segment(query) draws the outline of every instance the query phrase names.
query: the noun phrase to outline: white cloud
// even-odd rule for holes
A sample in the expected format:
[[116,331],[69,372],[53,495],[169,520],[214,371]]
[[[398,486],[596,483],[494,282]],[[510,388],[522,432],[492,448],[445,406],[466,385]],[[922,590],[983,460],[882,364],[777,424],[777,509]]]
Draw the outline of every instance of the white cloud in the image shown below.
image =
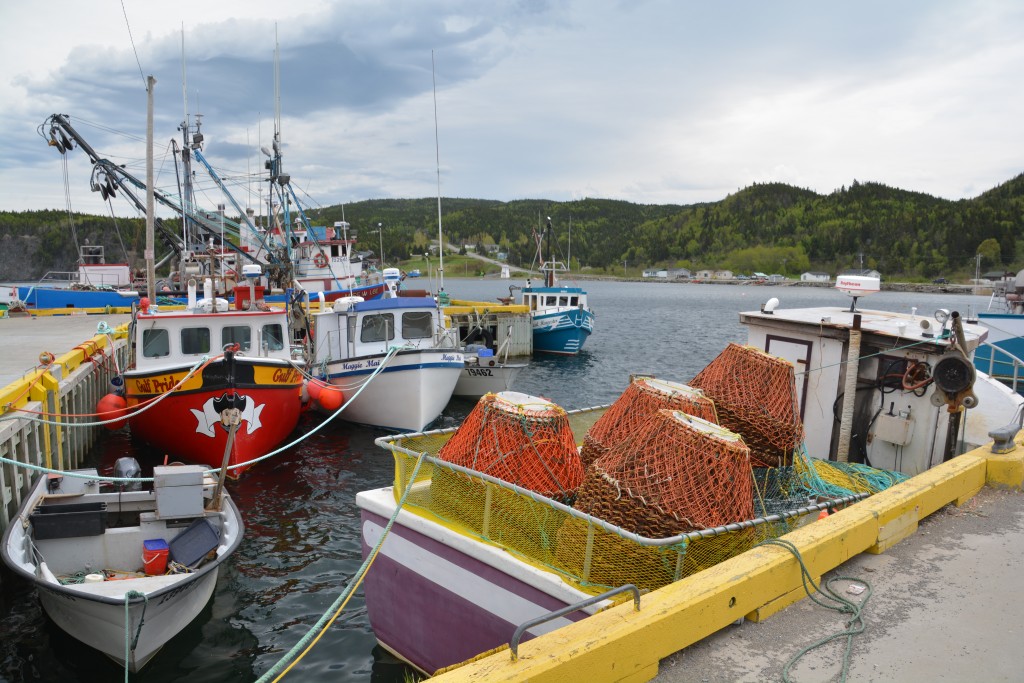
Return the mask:
[[[238,2],[190,2],[176,7],[185,24],[190,110],[206,113],[207,157],[236,177],[263,167],[256,148],[270,139],[274,107],[272,65],[275,24],[281,47],[282,111],[287,170],[322,205],[378,197],[423,197],[436,193],[431,51],[435,49],[442,190],[445,195],[500,199],[541,197],[559,200],[588,195],[643,202],[682,203],[716,200],[752,182],[778,181],[828,192],[857,178],[951,198],[975,195],[1019,173],[1023,97],[1016,85],[1023,54],[1024,8],[997,2],[867,2],[843,6],[790,2],[703,3],[522,0],[481,5],[471,0],[422,3]],[[15,35],[43,35],[46,39],[0,44],[0,123],[8,133],[6,154],[0,157],[3,209],[61,207],[65,204],[60,159],[34,132],[48,114],[59,111],[132,134],[129,140],[89,127],[89,139],[102,152],[137,165],[143,154],[145,92],[119,4],[88,5],[64,0],[50,3],[45,13],[24,5],[5,7],[2,18]],[[157,75],[157,150],[163,150],[181,118],[181,27],[168,22],[167,10],[125,0],[143,71]],[[69,184],[77,210],[105,211],[88,192],[88,166],[78,151],[69,155]],[[166,161],[159,182],[174,183]]]

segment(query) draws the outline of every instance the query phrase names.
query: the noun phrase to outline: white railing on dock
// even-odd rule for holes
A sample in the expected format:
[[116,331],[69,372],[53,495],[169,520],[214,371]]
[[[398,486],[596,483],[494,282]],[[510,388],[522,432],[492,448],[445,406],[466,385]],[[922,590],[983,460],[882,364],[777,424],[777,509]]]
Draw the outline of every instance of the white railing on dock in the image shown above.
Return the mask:
[[0,456],[7,461],[0,461],[0,532],[15,515],[24,497],[29,493],[37,472],[14,463],[60,470],[79,468],[103,426],[70,426],[77,422],[96,422],[96,404],[111,388],[111,381],[118,367],[124,367],[128,356],[127,328],[125,324],[109,335],[97,335],[0,390]]

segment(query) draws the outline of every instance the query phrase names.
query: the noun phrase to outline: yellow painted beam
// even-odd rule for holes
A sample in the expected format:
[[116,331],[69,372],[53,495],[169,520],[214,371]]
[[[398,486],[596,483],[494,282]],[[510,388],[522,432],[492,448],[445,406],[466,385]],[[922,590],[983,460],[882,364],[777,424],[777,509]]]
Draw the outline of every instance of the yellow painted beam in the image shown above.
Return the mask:
[[988,484],[1001,488],[1020,490],[1024,487],[1024,447],[1018,445],[1015,451],[1004,454],[994,454],[990,455],[987,462],[986,479]]
[[[644,596],[638,613],[628,602],[519,645],[519,659],[513,663],[508,652],[497,653],[435,677],[439,683],[488,682],[585,680],[589,683],[608,681],[644,681],[656,675],[659,660],[700,640],[746,615],[769,609],[773,602],[797,597],[802,587],[798,562],[787,550],[774,546],[762,546]],[[984,448],[954,459],[859,503],[784,536],[797,546],[812,577],[821,575],[869,548],[889,547],[915,529],[918,520],[984,485],[988,471],[1024,467],[1019,460],[992,462]]]

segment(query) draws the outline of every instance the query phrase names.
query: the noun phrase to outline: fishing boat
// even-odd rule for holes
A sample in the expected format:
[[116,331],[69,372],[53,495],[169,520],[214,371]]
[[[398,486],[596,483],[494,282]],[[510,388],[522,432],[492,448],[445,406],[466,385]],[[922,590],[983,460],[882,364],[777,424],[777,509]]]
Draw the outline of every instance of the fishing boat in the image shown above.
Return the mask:
[[340,416],[347,421],[400,431],[420,431],[439,417],[449,400],[466,362],[456,335],[442,326],[437,302],[431,297],[399,296],[400,271],[396,267],[384,270],[384,279],[388,288],[385,298],[369,301],[356,297],[339,299],[326,311],[314,315],[313,368],[315,377],[341,391],[345,400],[344,409]]
[[511,362],[506,355],[496,354],[493,349],[475,344],[464,347],[465,363],[452,395],[468,398],[479,398],[489,393],[495,393],[510,390],[520,372],[528,366],[528,362]]
[[[538,251],[542,256],[541,270],[544,280],[544,286],[534,287],[529,281],[521,292],[521,303],[529,308],[531,314],[534,338],[533,343],[536,352],[566,355],[577,355],[594,329],[595,317],[588,304],[586,291],[579,287],[558,285],[556,273],[568,271],[566,266],[552,257],[548,260],[543,260],[543,253],[553,254],[553,230],[549,217],[544,235],[538,241]],[[546,241],[547,249],[540,249]]]
[[974,359],[976,368],[1012,384],[1019,385],[1024,376],[1024,269],[1012,279],[1004,278],[994,282],[987,311],[978,312],[978,322],[989,331],[987,343],[977,350]]
[[[155,466],[153,487],[143,491],[139,485],[109,485],[95,468],[39,476],[5,533],[0,550],[5,565],[34,585],[45,612],[54,623],[76,639],[101,652],[133,672],[142,669],[164,645],[187,626],[211,599],[220,569],[243,540],[243,520],[231,498],[205,466]],[[115,476],[138,477],[138,464],[126,457],[123,468]]]
[[[279,133],[275,133],[272,158],[268,162],[272,192],[268,199],[267,226],[258,225],[253,209],[245,209],[237,202],[202,152],[204,138],[199,115],[181,125],[183,142],[171,141],[182,161],[180,198],[152,188],[155,201],[180,216],[184,234],[168,229],[159,218],[154,219],[155,229],[170,251],[157,267],[173,260],[171,274],[152,284],[163,301],[172,304],[185,304],[188,280],[211,278],[217,296],[230,296],[235,284],[241,281],[244,264],[261,266],[266,303],[288,303],[288,289],[300,289],[312,297],[332,301],[343,296],[380,297],[385,289],[381,278],[362,274],[361,262],[351,256],[355,239],[348,239],[348,224],[340,221],[342,236],[334,235],[334,228],[311,226],[290,185],[290,177],[282,171]],[[59,273],[60,281],[48,278],[34,284],[11,287],[12,294],[29,309],[127,308],[138,302],[146,285],[145,276],[131,271],[127,263],[105,263],[101,247],[82,245],[76,273]],[[93,164],[90,187],[107,199],[120,194],[139,212],[147,212],[147,205],[137,194],[147,190],[146,184],[123,167],[100,156],[62,114],[52,114],[40,127],[48,132],[47,143],[64,155],[76,147],[83,150]],[[238,215],[230,218],[224,203],[214,211],[199,209],[194,192],[194,163],[204,167]],[[293,231],[289,206],[297,206],[299,214]]]
[[[628,596],[620,591],[657,589],[817,519],[821,509],[844,506],[992,440],[989,433],[1018,427],[1024,399],[971,364],[971,356],[989,332],[944,309],[934,316],[856,309],[857,300],[877,290],[877,280],[843,277],[836,286],[854,297],[852,306],[781,309],[777,298],[739,316],[748,329],[747,347],[733,344],[686,384],[659,380],[634,391],[638,377],[614,405],[564,413],[585,472],[583,483],[566,495],[526,481],[548,468],[526,467],[554,442],[564,442],[564,425],[552,431],[563,416],[541,398],[508,396],[515,408],[501,410],[492,402],[480,416],[471,414],[459,429],[381,437],[376,443],[391,451],[397,462],[394,486],[358,493],[365,557],[378,545],[389,519],[396,518],[364,583],[368,616],[380,645],[428,675],[507,644],[515,654],[518,642],[569,624]],[[547,459],[548,465],[572,459],[575,447]],[[504,413],[504,427],[485,420]],[[395,602],[396,593],[415,598]]]
[[145,301],[134,311],[130,326],[131,362],[121,375],[131,435],[172,457],[218,467],[228,452],[229,476],[238,477],[247,467],[240,465],[269,452],[285,440],[297,424],[301,408],[303,346],[293,344],[288,310],[271,308],[263,303],[261,288],[253,284],[259,276],[259,266],[245,266],[251,283],[237,287],[233,304],[212,294],[212,283],[207,281],[203,298],[198,298],[193,284],[184,310],[165,311]]

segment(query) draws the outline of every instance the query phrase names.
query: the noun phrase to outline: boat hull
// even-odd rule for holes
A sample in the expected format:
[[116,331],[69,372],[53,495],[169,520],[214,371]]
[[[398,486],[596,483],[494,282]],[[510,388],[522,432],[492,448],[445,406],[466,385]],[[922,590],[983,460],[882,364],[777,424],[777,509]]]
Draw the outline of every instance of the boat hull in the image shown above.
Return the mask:
[[367,381],[382,362],[383,355],[365,356],[331,362],[327,366],[328,382],[342,389],[346,400],[345,408],[340,416],[347,421],[399,431],[420,431],[436,419],[447,405],[464,366],[463,353],[450,349],[422,349],[397,352],[371,381]]
[[593,314],[587,309],[574,308],[550,313],[535,313],[532,321],[535,352],[566,355],[575,355],[579,353],[593,330],[594,320]]
[[[137,600],[129,609],[129,631],[134,638],[140,619],[145,618],[135,650],[130,652],[127,666],[132,673],[142,668],[156,655],[164,644],[188,625],[211,599],[219,572],[215,569],[193,579],[183,581],[174,588],[173,598],[155,597],[145,603]],[[45,581],[35,581],[43,608],[54,623],[71,636],[106,655],[121,665],[125,666],[125,602],[103,602],[90,599],[87,595],[53,590]],[[132,579],[121,582],[125,591],[135,589],[130,585],[148,581],[145,579]]]
[[492,366],[487,364],[486,359],[481,359],[479,363],[473,363],[468,359],[460,375],[452,395],[471,398],[478,398],[490,393],[494,393],[509,390],[519,374],[527,364],[523,363],[510,364],[497,362]]
[[[472,540],[440,525],[403,510],[398,517],[364,583],[369,621],[381,645],[422,671],[431,673],[509,642],[519,624],[591,597],[566,585],[554,574],[542,571],[513,558],[506,552]],[[369,555],[394,511],[395,503],[391,488],[358,493],[357,502],[361,509],[361,532],[364,557]],[[528,629],[523,641],[547,633],[589,616],[581,610]]]
[[[175,458],[205,464],[218,469],[222,464],[229,431],[221,423],[217,409],[225,397],[238,396],[245,399],[229,458],[229,466],[238,465],[268,453],[285,440],[297,425],[301,409],[302,373],[284,362],[236,357],[233,386],[227,380],[223,359],[215,360],[186,380],[177,391],[166,393],[186,376],[190,367],[147,371],[128,371],[124,374],[126,397],[129,409],[151,399],[163,398],[152,409],[139,411],[129,421],[133,435]],[[227,475],[237,478],[247,467],[230,469]]]

